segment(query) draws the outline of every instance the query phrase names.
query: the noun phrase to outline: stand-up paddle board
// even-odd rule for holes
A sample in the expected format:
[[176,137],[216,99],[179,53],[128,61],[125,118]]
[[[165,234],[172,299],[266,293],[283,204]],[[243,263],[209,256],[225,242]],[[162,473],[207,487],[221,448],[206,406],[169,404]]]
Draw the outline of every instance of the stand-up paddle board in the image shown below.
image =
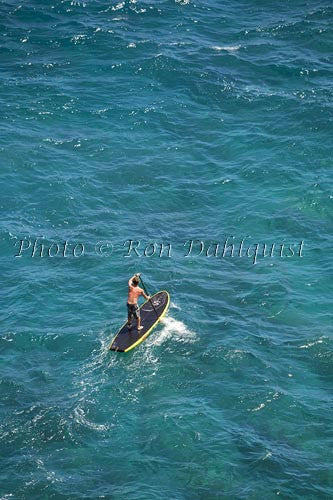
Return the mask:
[[132,318],[132,325],[129,329],[127,322],[123,325],[113,340],[110,345],[110,350],[122,352],[126,352],[132,349],[141,343],[150,333],[155,327],[160,320],[166,313],[169,306],[170,298],[168,291],[160,291],[154,295],[140,307],[141,325],[144,328],[138,331],[136,318]]

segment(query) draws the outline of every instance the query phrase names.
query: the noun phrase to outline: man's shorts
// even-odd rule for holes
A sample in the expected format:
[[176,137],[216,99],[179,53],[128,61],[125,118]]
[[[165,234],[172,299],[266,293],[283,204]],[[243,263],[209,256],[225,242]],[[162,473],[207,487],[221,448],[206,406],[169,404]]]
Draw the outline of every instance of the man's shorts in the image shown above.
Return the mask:
[[131,304],[127,303],[128,317],[130,320],[132,317],[139,318],[140,316],[140,312],[139,308],[137,304]]

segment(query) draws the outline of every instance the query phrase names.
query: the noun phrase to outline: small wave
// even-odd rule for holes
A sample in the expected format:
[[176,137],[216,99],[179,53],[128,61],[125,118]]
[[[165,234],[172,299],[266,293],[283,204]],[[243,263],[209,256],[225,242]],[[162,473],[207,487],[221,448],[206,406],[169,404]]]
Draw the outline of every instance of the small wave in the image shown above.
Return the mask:
[[86,43],[84,42],[90,38],[85,34],[76,34],[78,35],[74,35],[70,40],[72,43],[77,44],[82,43]]
[[298,347],[301,349],[307,349],[314,346],[314,345],[323,343],[323,341],[324,337],[320,337],[318,340],[311,342],[310,342],[307,344],[305,344]]
[[239,50],[241,47],[241,45],[235,45],[233,46],[212,46],[212,49],[216,51],[220,51],[225,50],[223,51],[233,52]]
[[124,8],[125,6],[125,2],[121,2],[116,5],[111,7],[111,10],[114,11],[120,10]]
[[264,408],[267,407],[265,406],[273,401],[271,400],[275,400],[278,399],[281,395],[279,392],[275,392],[271,397],[269,394],[269,398],[266,399],[264,403],[260,403],[257,407],[250,409],[252,408],[248,408],[248,411],[255,412],[259,411]]
[[251,410],[253,412],[258,411],[265,407],[265,404],[263,403],[262,402],[259,406]]
[[84,410],[80,407],[78,407],[74,409],[74,419],[76,423],[100,432],[108,431],[111,427],[110,425],[100,424],[98,424],[87,419]]
[[162,330],[155,336],[153,338],[152,345],[160,345],[167,340],[171,338],[175,341],[182,342],[194,342],[196,339],[196,335],[194,331],[189,330],[185,324],[181,321],[169,316],[160,321],[163,326]]

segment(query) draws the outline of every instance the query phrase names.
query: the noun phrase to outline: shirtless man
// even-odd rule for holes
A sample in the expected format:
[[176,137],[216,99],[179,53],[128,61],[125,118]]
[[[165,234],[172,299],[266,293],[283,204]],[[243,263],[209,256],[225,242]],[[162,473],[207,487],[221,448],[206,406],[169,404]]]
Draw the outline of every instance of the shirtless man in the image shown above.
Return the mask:
[[128,320],[127,325],[129,329],[131,326],[131,321],[132,317],[137,317],[137,327],[138,331],[142,329],[141,323],[140,312],[137,301],[142,294],[146,300],[150,300],[150,296],[146,295],[144,291],[138,286],[140,279],[140,273],[136,273],[138,274],[133,275],[128,282],[128,298],[127,302],[128,316]]

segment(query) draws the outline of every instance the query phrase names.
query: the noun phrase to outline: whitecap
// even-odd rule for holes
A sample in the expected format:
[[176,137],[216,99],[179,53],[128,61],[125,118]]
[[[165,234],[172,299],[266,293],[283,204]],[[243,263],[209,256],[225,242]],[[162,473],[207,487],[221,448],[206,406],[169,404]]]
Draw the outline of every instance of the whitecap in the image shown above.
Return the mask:
[[77,44],[85,41],[88,37],[86,34],[76,34],[78,35],[74,35],[70,40],[75,44]]
[[212,49],[218,51],[222,51],[222,50],[230,52],[233,52],[239,50],[241,47],[241,45],[235,45],[233,46],[213,46]]
[[121,2],[119,3],[111,8],[114,12],[115,11],[123,9],[125,5],[125,2]]
[[251,410],[253,412],[258,411],[265,407],[265,404],[263,403],[260,404],[255,408]]
[[317,344],[319,344],[323,343],[323,337],[322,337],[317,340],[312,342],[310,342],[307,344],[305,344],[298,347],[301,349],[307,349]]

